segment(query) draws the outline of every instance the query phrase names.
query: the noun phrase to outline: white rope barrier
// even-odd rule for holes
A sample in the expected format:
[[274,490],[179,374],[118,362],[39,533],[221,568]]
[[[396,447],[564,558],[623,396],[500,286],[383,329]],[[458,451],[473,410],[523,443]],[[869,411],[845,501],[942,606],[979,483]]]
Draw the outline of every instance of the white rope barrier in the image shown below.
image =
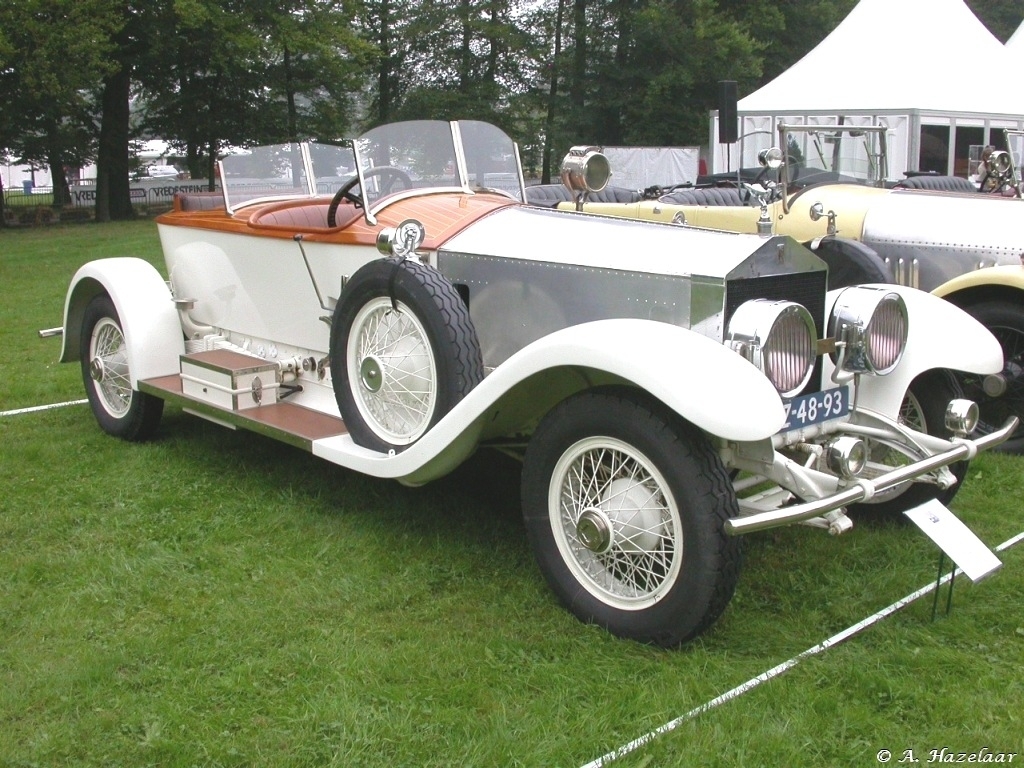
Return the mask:
[[64,407],[84,404],[89,401],[86,399],[44,405],[6,411],[0,411],[0,417],[12,416],[26,414]]
[[[697,707],[669,722],[586,764],[581,768],[599,768],[629,754],[657,738],[677,728],[681,725],[718,706],[731,700],[784,673],[805,659],[822,652],[875,624],[945,584],[961,572],[958,568],[933,582],[915,591],[868,617],[812,647]],[[996,552],[1004,551],[1024,540],[1024,531],[995,547]]]

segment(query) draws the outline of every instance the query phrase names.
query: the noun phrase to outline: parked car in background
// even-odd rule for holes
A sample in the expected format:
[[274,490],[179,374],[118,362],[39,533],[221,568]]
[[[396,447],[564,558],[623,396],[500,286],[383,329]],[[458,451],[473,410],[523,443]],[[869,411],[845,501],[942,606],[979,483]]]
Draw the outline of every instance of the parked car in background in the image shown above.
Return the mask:
[[153,164],[146,167],[146,175],[150,178],[177,178],[180,172],[175,166],[163,164]]
[[[942,372],[950,368],[982,376],[1001,370],[1001,348],[989,332],[952,304],[901,284],[827,291],[825,263],[791,238],[709,232],[642,221],[570,214],[527,205],[517,147],[501,130],[481,122],[415,121],[377,127],[345,147],[306,143],[263,147],[221,161],[222,194],[178,195],[174,210],[157,218],[169,281],[142,259],[114,258],[85,263],[71,281],[64,310],[62,361],[79,363],[91,408],[102,430],[131,441],[153,436],[166,401],[221,425],[252,430],[351,470],[416,486],[443,476],[480,448],[490,447],[521,459],[524,523],[541,571],[567,609],[624,637],[671,647],[706,631],[726,608],[739,578],[741,533],[800,522],[839,534],[853,526],[846,510],[870,504],[896,512],[953,493],[967,459],[1005,439],[1016,423],[973,440],[974,407]],[[927,429],[900,421],[907,402],[925,414]],[[356,169],[349,181],[337,176],[341,167]]]
[[[995,377],[965,376],[964,390],[981,405],[982,431],[998,428],[1007,416],[1024,414],[1024,221],[1021,200],[978,194],[966,179],[914,177],[891,187],[882,182],[888,177],[885,126],[780,126],[775,146],[760,151],[760,169],[713,177],[696,186],[666,187],[645,199],[639,194],[629,201],[600,201],[562,202],[559,207],[616,216],[741,232],[790,235],[809,247],[830,265],[830,286],[889,281],[930,291],[962,308],[995,333],[1004,350],[1005,368]],[[1023,429],[1006,444],[1011,450],[1024,451]],[[586,184],[579,184],[570,194],[588,196]]]

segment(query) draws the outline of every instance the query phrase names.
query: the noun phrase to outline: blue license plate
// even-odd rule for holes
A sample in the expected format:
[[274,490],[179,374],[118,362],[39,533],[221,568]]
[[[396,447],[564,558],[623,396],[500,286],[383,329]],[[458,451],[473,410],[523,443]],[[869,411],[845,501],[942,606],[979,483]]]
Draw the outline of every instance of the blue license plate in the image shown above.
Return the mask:
[[850,392],[848,386],[836,388],[795,397],[785,404],[787,419],[782,431],[788,431],[800,429],[811,425],[842,417],[848,414],[850,410]]

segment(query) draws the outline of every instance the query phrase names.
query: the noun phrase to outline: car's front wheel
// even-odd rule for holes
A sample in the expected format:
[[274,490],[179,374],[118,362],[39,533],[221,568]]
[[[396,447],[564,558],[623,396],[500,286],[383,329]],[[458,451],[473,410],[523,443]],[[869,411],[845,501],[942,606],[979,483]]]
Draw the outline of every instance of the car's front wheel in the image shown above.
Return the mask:
[[101,428],[109,434],[131,441],[146,440],[155,433],[162,415],[164,400],[132,388],[127,347],[120,319],[111,299],[104,293],[93,298],[87,306],[83,316],[80,352],[83,381],[92,411]]
[[539,565],[555,594],[580,620],[600,625],[616,635],[670,648],[702,633],[722,614],[734,591],[740,567],[740,542],[724,533],[724,521],[738,514],[737,502],[724,467],[705,437],[673,414],[628,390],[604,390],[578,394],[561,403],[542,420],[526,450],[522,482],[522,501],[527,531]]

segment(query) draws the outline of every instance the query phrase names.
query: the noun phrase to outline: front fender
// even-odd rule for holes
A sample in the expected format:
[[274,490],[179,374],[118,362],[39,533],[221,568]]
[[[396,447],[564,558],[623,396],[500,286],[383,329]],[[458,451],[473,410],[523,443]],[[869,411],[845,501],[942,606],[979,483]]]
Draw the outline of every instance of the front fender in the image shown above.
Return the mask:
[[[908,312],[908,338],[905,352],[896,369],[886,376],[860,376],[859,404],[893,418],[898,417],[900,406],[911,382],[923,372],[937,368],[945,368],[979,374],[988,374],[1000,372],[1003,366],[1003,353],[998,341],[984,326],[955,305],[926,292],[900,285],[876,284],[869,287],[877,287],[899,293],[906,303]],[[830,316],[836,300],[843,289],[828,292],[825,309]],[[826,382],[835,368],[827,355],[824,359]]]
[[[588,378],[614,379],[637,386],[707,433],[730,440],[757,441],[775,434],[787,420],[779,393],[760,371],[722,344],[687,329],[654,321],[634,319],[608,319],[572,326],[547,335],[517,352],[491,373],[426,434],[405,451],[388,457],[357,447],[347,435],[313,442],[313,453],[334,462],[379,477],[392,477],[414,485],[441,476],[471,453],[485,425],[503,409],[529,409],[531,402],[509,402],[531,380],[562,369],[572,369],[580,382]],[[542,406],[533,405],[535,421],[544,415]]]
[[568,367],[597,371],[626,381],[649,393],[687,420],[709,434],[740,441],[763,439],[777,432],[785,423],[785,414],[779,394],[761,372],[723,344],[690,330],[660,322],[636,319],[609,319],[573,326],[551,334],[531,344],[511,357],[486,379],[485,383],[501,384],[504,391],[532,376],[553,368]]
[[939,297],[946,298],[965,290],[994,286],[1024,290],[1024,265],[1005,265],[985,268],[971,271],[958,276],[937,287],[931,294]]
[[170,291],[161,275],[151,264],[139,258],[119,257],[89,262],[79,268],[72,280],[65,300],[61,362],[72,362],[80,359],[82,324],[85,308],[95,296],[105,293],[110,297],[117,311],[125,339],[132,387],[136,389],[138,380],[179,372],[179,356],[184,353],[184,335]]

